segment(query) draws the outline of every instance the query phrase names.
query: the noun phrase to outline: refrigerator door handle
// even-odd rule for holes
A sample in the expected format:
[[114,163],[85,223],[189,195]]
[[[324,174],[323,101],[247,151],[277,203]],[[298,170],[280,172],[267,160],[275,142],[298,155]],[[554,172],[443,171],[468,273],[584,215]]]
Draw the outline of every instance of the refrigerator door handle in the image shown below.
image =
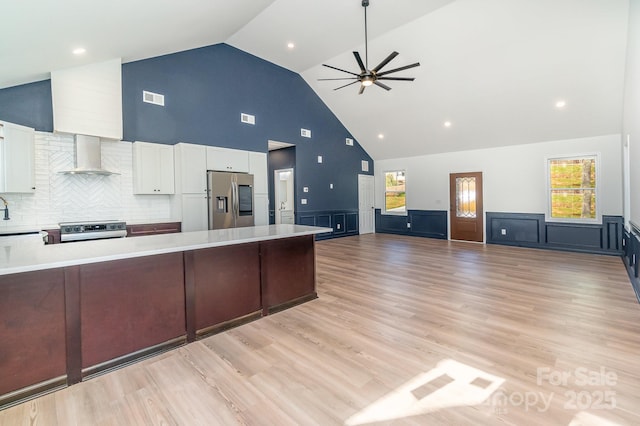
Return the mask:
[[239,201],[238,197],[239,197],[237,181],[236,183],[235,178],[234,176],[234,180],[232,183],[233,201],[232,205],[233,211],[234,221],[235,219],[236,221],[239,216]]

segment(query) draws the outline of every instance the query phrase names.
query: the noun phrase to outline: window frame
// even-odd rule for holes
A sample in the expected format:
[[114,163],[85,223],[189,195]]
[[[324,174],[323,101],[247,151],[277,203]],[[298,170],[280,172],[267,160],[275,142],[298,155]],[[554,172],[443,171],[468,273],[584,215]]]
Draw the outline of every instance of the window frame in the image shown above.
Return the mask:
[[[387,170],[383,172],[384,177],[383,194],[383,205],[382,214],[388,215],[403,216],[408,216],[407,199],[407,187],[406,183],[407,177],[407,173],[406,169],[394,169],[392,170]],[[386,173],[397,173],[403,171],[405,180],[405,200],[404,211],[387,211],[386,204],[386,196],[387,192],[386,179]]]
[[[600,189],[601,184],[599,181],[601,177],[600,169],[601,157],[599,152],[590,152],[578,154],[546,156],[545,160],[546,199],[547,205],[545,216],[545,222],[569,223],[584,224],[602,224],[600,193]],[[552,217],[552,193],[550,164],[552,160],[578,160],[588,158],[593,158],[595,162],[595,218],[558,218]]]

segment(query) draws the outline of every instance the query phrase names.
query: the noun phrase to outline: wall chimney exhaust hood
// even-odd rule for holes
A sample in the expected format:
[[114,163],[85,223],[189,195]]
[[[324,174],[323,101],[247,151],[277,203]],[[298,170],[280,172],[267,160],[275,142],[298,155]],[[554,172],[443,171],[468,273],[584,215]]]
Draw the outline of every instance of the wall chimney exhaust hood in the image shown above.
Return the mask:
[[74,169],[58,172],[64,174],[104,175],[117,175],[118,173],[109,171],[102,168],[101,159],[101,142],[99,137],[84,135],[75,135],[74,140]]

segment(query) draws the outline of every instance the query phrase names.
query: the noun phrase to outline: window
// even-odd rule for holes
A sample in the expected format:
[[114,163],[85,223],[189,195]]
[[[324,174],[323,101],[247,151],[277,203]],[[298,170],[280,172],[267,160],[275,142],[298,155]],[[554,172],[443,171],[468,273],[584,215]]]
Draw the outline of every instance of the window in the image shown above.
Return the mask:
[[406,191],[405,187],[406,183],[405,175],[405,171],[393,171],[385,173],[385,213],[398,213],[402,214],[406,213]]
[[597,156],[592,154],[587,156],[558,158],[548,158],[549,198],[549,207],[548,218],[552,220],[594,221],[598,218],[597,211]]

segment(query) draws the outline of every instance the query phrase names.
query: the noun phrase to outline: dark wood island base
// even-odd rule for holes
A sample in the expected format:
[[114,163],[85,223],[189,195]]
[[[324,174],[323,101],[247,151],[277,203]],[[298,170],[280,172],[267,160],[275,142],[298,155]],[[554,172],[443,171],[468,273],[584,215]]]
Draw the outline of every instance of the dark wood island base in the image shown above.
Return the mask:
[[272,313],[316,298],[314,234],[182,251],[5,275],[0,275],[0,410],[28,399],[90,378],[96,375]]

